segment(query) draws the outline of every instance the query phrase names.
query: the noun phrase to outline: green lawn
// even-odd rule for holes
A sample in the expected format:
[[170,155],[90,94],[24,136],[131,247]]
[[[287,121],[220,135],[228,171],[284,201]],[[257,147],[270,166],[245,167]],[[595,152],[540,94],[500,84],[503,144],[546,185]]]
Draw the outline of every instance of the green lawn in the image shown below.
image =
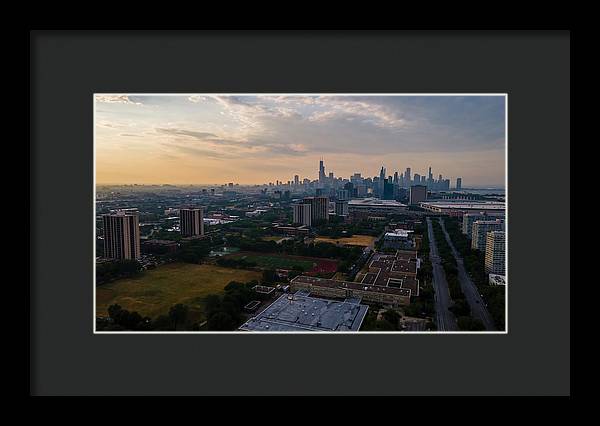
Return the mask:
[[302,259],[298,259],[287,257],[272,256],[266,255],[244,255],[239,257],[239,259],[243,259],[249,262],[254,262],[260,267],[272,269],[292,269],[296,266],[301,268],[306,271],[312,269],[314,265],[313,261]]
[[96,288],[96,303],[97,315],[106,316],[108,306],[117,303],[125,309],[138,312],[142,315],[154,318],[162,314],[167,314],[170,307],[175,304],[180,303],[188,305],[190,309],[190,318],[197,321],[202,319],[203,300],[207,295],[222,292],[224,287],[231,281],[247,282],[260,279],[260,272],[226,268],[212,265],[201,265],[181,263],[161,265],[156,269],[145,271],[142,276],[136,278],[119,280]]

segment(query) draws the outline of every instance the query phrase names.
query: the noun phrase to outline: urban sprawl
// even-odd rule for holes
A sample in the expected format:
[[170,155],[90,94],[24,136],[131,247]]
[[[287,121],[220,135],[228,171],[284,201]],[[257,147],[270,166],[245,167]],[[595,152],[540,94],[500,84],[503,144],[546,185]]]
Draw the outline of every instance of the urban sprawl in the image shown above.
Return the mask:
[[383,166],[378,176],[366,177],[357,172],[348,178],[337,177],[320,161],[316,180],[294,175],[292,180],[271,182],[261,185],[241,185],[233,182],[221,185],[98,185],[96,197],[96,331],[237,331],[242,332],[505,331],[505,254],[506,240],[505,200],[503,191],[471,191],[463,187],[460,176],[453,185],[440,174],[435,179],[430,166],[426,177],[407,170],[389,176]]

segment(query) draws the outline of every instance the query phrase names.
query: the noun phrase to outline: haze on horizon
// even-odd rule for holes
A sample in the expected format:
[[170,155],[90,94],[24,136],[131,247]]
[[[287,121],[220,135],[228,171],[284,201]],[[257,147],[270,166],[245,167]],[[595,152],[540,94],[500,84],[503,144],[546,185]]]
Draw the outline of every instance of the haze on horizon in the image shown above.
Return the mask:
[[96,184],[221,184],[233,182],[241,185],[293,180],[296,174],[302,178],[317,179],[319,158],[323,158],[327,172],[346,178],[358,172],[365,177],[378,176],[382,164],[386,167],[388,176],[411,167],[412,174],[426,175],[430,165],[435,179],[440,174],[453,181],[462,176],[464,187],[505,186],[505,96],[416,96],[262,95],[258,96],[188,95],[97,95],[95,99]]

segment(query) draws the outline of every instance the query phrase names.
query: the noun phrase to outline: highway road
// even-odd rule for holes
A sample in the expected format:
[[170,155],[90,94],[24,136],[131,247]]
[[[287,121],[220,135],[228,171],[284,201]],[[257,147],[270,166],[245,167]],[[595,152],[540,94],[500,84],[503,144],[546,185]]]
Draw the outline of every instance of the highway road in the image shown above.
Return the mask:
[[452,303],[445,275],[438,252],[430,218],[427,218],[429,244],[430,246],[430,258],[432,265],[433,282],[436,314],[436,322],[438,331],[457,331],[458,327],[454,314],[448,309]]
[[496,328],[487,308],[477,288],[466,272],[462,258],[456,250],[444,225],[444,221],[440,218],[441,227],[445,235],[446,239],[457,262],[458,277],[462,290],[471,309],[472,316],[481,320],[487,331],[495,331]]

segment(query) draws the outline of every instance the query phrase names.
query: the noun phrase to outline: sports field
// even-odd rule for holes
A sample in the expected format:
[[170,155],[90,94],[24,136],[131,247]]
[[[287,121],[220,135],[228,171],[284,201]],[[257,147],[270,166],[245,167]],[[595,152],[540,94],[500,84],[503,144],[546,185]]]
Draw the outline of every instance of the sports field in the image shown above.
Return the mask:
[[321,242],[353,246],[364,246],[368,247],[373,245],[376,239],[376,237],[365,235],[354,235],[350,237],[343,237],[338,239],[327,237],[316,237],[314,242]]
[[178,303],[182,303],[188,305],[190,309],[189,317],[193,320],[202,320],[203,300],[207,295],[222,292],[224,287],[231,281],[247,282],[260,279],[260,272],[226,268],[212,265],[203,265],[180,263],[161,265],[155,269],[146,271],[138,278],[119,280],[96,288],[96,302],[97,316],[107,316],[107,308],[111,305],[117,303],[125,309],[138,312],[142,315],[154,318],[162,314],[167,314],[171,306]]
[[298,268],[307,273],[328,273],[337,271],[337,260],[305,257],[271,254],[264,254],[252,252],[239,252],[231,256],[231,258],[242,259],[256,264],[259,268],[292,270]]

